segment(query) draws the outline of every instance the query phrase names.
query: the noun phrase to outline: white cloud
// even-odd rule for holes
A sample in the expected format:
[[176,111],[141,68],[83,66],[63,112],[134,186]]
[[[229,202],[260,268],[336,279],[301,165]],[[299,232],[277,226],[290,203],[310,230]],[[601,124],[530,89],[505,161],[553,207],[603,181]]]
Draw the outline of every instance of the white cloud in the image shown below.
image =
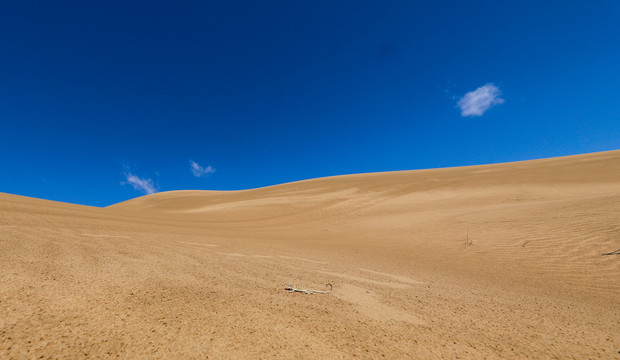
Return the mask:
[[216,169],[210,166],[204,167],[201,166],[197,163],[191,160],[190,161],[191,171],[195,177],[201,177],[215,172],[217,170]]
[[126,182],[121,183],[124,184],[128,184],[132,185],[135,190],[141,191],[147,194],[151,194],[157,192],[158,190],[154,183],[152,179],[149,178],[143,179],[133,174],[129,173],[125,173],[126,178]]
[[457,104],[461,111],[461,116],[481,116],[492,106],[504,103],[504,99],[500,98],[501,92],[498,87],[497,87],[491,83],[487,83],[486,85],[480,87],[473,91],[467,93],[460,99],[459,99]]

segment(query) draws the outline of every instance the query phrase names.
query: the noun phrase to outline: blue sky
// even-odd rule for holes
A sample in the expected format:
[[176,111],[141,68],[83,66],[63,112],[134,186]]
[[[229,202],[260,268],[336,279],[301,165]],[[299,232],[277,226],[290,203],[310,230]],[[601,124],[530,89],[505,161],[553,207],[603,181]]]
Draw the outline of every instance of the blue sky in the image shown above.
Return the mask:
[[620,2],[614,1],[466,1],[348,1],[190,1],[156,2],[110,1],[7,1],[0,3],[0,192],[103,207],[150,192],[184,189],[237,190],[332,175],[481,164],[620,149]]

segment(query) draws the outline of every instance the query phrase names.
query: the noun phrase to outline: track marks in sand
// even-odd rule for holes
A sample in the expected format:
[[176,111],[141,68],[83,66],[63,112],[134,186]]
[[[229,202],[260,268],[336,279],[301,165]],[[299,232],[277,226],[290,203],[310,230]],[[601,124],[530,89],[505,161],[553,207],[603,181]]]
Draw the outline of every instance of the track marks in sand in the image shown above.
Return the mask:
[[355,281],[368,283],[375,285],[384,286],[397,289],[407,289],[411,287],[410,284],[406,284],[393,282],[388,282],[375,280],[353,275],[343,273],[323,271],[316,271],[322,273],[328,275],[339,277]]
[[[383,303],[377,295],[371,291],[354,285],[345,283],[335,288],[332,294],[338,298],[346,301],[355,304],[359,312],[377,321],[401,321],[416,325],[425,325],[425,322],[409,312],[398,309]],[[322,271],[316,270],[317,272],[350,280],[386,287],[403,290],[409,289],[414,285],[420,285],[425,283],[406,277],[364,269],[359,269],[375,275],[389,278],[398,282],[381,281],[345,273]]]
[[312,263],[326,265],[327,263],[328,262],[318,261],[298,257],[286,256],[279,256],[279,258],[293,260],[298,260]]
[[272,256],[268,255],[249,255],[238,253],[233,253],[217,252],[217,254],[234,257],[249,257],[265,259],[272,258]]
[[84,233],[80,235],[86,236],[95,237],[118,238],[125,238],[129,239],[130,238],[129,236],[117,235],[96,234],[95,234]]
[[246,255],[239,253],[231,253],[217,252],[217,254],[228,256],[235,257],[245,257]]
[[425,322],[420,319],[416,316],[410,313],[390,306],[385,304],[381,303],[377,295],[370,291],[349,284],[346,284],[333,291],[332,294],[342,300],[355,304],[359,312],[377,321],[403,321],[415,325],[425,325]]
[[179,241],[178,243],[184,244],[187,245],[194,245],[210,247],[217,247],[220,245],[210,244],[203,243],[187,242],[183,242]]
[[359,270],[367,272],[373,274],[391,278],[393,279],[401,282],[415,285],[424,284],[423,282],[419,281],[403,276],[395,275],[371,270],[360,268]]

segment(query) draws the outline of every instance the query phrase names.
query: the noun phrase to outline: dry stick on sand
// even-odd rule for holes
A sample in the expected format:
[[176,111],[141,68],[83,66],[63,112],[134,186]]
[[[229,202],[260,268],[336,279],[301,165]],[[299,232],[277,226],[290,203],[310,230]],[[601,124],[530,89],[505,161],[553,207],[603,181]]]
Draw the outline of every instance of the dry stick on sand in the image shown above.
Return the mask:
[[326,287],[330,287],[328,291],[323,291],[308,289],[297,288],[290,283],[290,282],[286,281],[285,283],[288,287],[284,289],[289,292],[298,292],[306,294],[313,294],[317,293],[322,294],[327,294],[331,293],[333,288],[331,284],[326,284]]
[[470,238],[469,233],[469,226],[467,229],[467,233],[465,239],[465,244],[469,246],[473,245],[473,240]]
[[606,253],[601,254],[603,255],[620,255],[620,249],[617,250],[612,252]]

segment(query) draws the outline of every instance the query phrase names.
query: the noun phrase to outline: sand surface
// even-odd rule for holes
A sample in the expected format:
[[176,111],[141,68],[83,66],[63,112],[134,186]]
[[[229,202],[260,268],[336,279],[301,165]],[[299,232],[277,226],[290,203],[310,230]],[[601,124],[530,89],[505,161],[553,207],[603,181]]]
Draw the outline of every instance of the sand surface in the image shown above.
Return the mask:
[[[354,175],[317,179],[251,190],[229,192],[181,191],[154,194],[100,209],[0,193],[0,359],[54,358],[279,359],[511,358],[612,359],[620,358],[620,255],[601,255],[620,249],[620,150],[568,157],[486,166]],[[333,293],[309,295],[284,291],[286,281],[307,289],[326,290],[326,282],[333,285]]]

